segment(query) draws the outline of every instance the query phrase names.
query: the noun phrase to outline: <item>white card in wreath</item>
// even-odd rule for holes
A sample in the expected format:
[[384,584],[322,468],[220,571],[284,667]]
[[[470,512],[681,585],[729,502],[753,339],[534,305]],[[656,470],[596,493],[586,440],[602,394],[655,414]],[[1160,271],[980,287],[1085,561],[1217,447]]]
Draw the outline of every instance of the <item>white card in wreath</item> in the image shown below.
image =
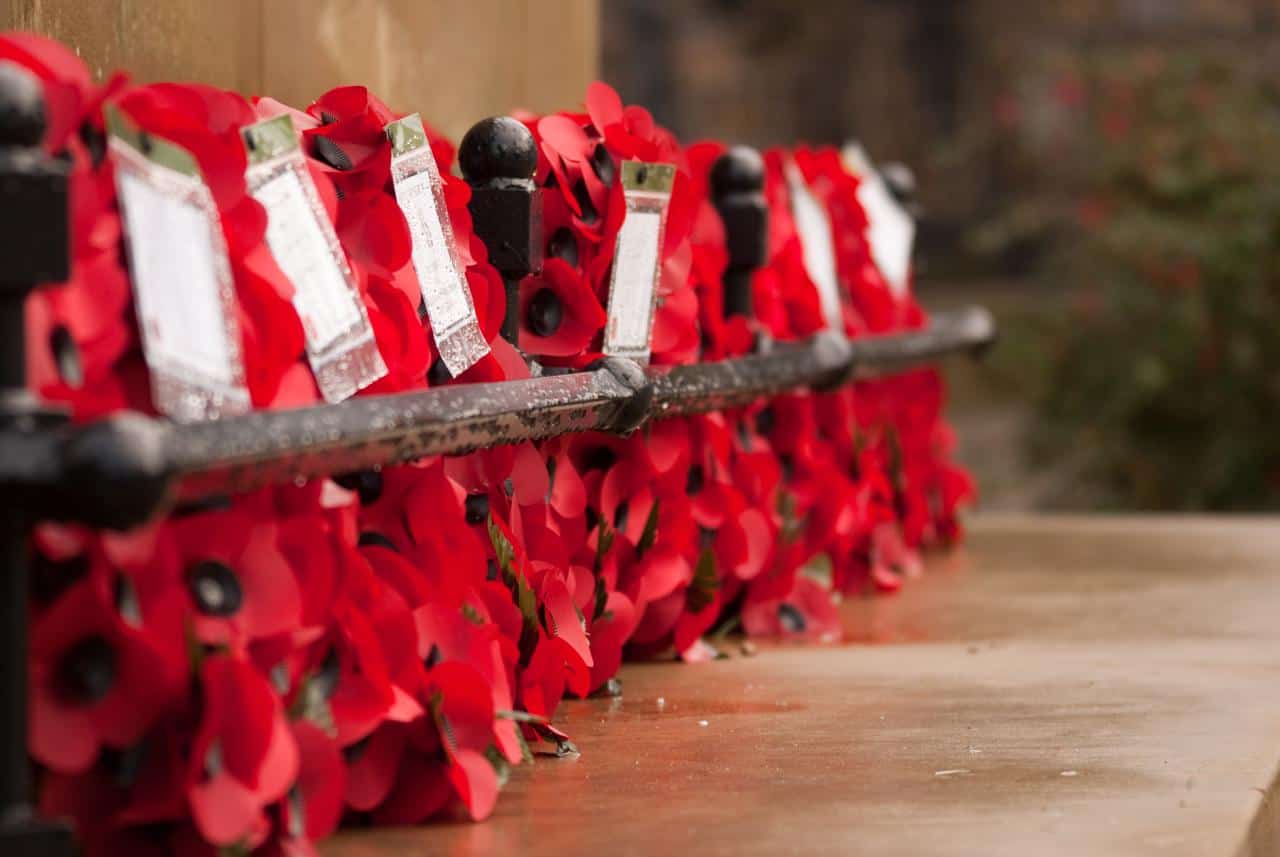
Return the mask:
[[887,185],[863,148],[858,143],[848,143],[842,151],[842,159],[847,170],[860,179],[858,198],[868,218],[868,234],[873,260],[896,297],[902,299],[908,296],[910,289],[911,266],[916,230],[916,224],[909,212],[894,198]]
[[828,329],[843,330],[842,306],[831,223],[824,205],[815,197],[799,169],[793,161],[788,160],[784,168],[790,196],[793,217],[800,240],[806,272],[818,291],[824,318]]
[[412,259],[439,354],[445,365],[455,378],[489,353],[489,348],[480,329],[456,245],[443,194],[443,183],[419,115],[413,114],[386,125],[386,132],[392,144],[392,174],[396,199],[409,227],[412,241]]
[[298,145],[296,133],[289,115],[281,115],[241,129],[248,162],[245,179],[251,195],[266,208],[268,219],[266,238],[269,251],[294,288],[293,303],[304,328],[309,361],[318,386],[326,402],[340,402],[382,377],[388,372],[379,352],[357,284]]
[[650,359],[652,326],[660,277],[661,255],[668,206],[675,177],[675,168],[672,164],[623,161],[620,172],[626,206],[625,216],[617,235],[610,285],[603,351],[606,355],[625,357],[646,365]]
[[121,209],[140,333],[151,382],[153,403],[160,412],[178,422],[193,422],[246,412],[250,408],[237,321],[234,284],[216,204],[192,154],[174,143],[144,131],[117,109],[108,109],[109,148],[115,163],[115,178]]

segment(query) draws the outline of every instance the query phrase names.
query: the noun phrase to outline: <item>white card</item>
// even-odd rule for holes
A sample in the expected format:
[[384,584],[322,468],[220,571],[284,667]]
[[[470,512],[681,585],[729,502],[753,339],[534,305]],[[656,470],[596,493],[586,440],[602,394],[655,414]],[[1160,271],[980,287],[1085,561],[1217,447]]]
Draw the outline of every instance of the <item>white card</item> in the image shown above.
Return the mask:
[[829,217],[822,203],[814,196],[797,166],[788,159],[784,169],[790,193],[792,212],[802,247],[804,264],[807,273],[817,288],[823,313],[828,329],[843,330],[843,316],[832,229]]
[[268,215],[267,242],[273,256],[295,288],[294,302],[307,334],[308,348],[323,351],[350,328],[363,320],[363,316],[346,280],[330,254],[328,245],[317,223],[301,183],[293,171],[282,171],[253,192],[253,197],[266,208]]
[[387,369],[378,349],[358,286],[302,156],[291,119],[285,114],[242,129],[248,161],[246,181],[251,194],[267,211],[266,241],[273,257],[294,288],[293,303],[305,330],[308,358],[318,386],[327,402],[341,402],[386,374]]
[[395,184],[397,199],[408,222],[413,239],[412,257],[415,270],[423,287],[424,298],[430,295],[427,306],[433,329],[446,334],[473,317],[470,301],[465,297],[469,290],[461,283],[453,261],[434,197],[432,177],[424,171]]
[[456,378],[490,352],[479,327],[464,269],[460,262],[443,195],[443,184],[419,116],[413,114],[385,126],[393,147],[392,170],[396,198],[409,226],[412,242],[412,259],[438,350],[445,365]]
[[858,198],[868,218],[868,238],[873,259],[896,297],[903,300],[909,295],[912,256],[916,229],[915,221],[893,196],[880,174],[860,145],[851,142],[842,149],[842,158],[847,169],[860,179]]
[[235,383],[234,352],[224,324],[220,323],[222,313],[214,258],[217,252],[210,238],[208,221],[200,208],[158,190],[132,171],[121,170],[117,179],[128,232],[130,266],[134,282],[140,323],[146,336],[148,349],[164,363],[185,368],[200,376],[228,389]]
[[628,211],[618,233],[614,262],[615,273],[612,279],[604,352],[612,356],[649,357],[654,291],[663,223],[662,213],[649,211]]
[[622,161],[620,172],[626,206],[625,216],[617,235],[612,270],[603,348],[603,354],[628,358],[647,364],[651,353],[652,325],[660,276],[660,253],[665,230],[666,214],[675,177],[675,167],[669,164]]
[[112,134],[110,145],[116,164],[115,176],[124,225],[137,315],[156,408],[176,421],[187,422],[246,412],[251,404],[245,381],[230,266],[216,206],[191,154],[170,142],[144,134],[118,111],[110,111],[108,120]]

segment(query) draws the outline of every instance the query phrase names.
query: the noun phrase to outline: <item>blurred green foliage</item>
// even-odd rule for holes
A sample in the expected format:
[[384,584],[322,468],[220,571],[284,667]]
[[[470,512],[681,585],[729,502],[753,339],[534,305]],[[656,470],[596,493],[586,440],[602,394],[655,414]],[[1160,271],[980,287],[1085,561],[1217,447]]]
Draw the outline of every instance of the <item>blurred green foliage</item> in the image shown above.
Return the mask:
[[1028,221],[1053,238],[1048,277],[1068,296],[1061,321],[1039,345],[1047,368],[1037,393],[1037,425],[1030,435],[1034,460],[1046,463],[1067,454],[1084,463],[1080,477],[1094,482],[1103,504],[1120,508],[1233,510],[1280,508],[1280,101],[1274,88],[1241,57],[1209,57],[1187,48],[1061,66],[1054,88],[1062,133],[1056,134],[1051,167],[1059,192],[1050,206],[1033,200],[1007,217],[1013,228],[996,221],[986,226],[979,239],[998,243],[1002,228],[1025,238]]

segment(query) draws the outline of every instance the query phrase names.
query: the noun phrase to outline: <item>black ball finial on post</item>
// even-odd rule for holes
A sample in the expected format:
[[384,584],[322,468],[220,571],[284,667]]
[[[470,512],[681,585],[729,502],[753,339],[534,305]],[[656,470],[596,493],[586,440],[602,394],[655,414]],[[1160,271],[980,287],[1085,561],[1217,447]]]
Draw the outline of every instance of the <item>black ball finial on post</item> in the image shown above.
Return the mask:
[[[26,389],[25,340],[25,301],[38,283],[64,280],[69,276],[68,179],[66,167],[40,149],[46,126],[42,86],[29,72],[10,62],[0,62],[0,257],[5,260],[0,269],[0,432],[29,432],[48,422],[48,416]],[[36,818],[32,808],[30,765],[27,754],[27,595],[29,580],[28,538],[30,523],[23,496],[9,496],[0,501],[0,765],[0,854],[60,856],[75,853],[68,827]]]
[[914,217],[918,217],[920,212],[917,193],[917,181],[913,170],[901,161],[884,164],[880,169],[880,174],[886,186],[896,201],[901,205]]
[[475,231],[486,244],[491,262],[502,274],[506,288],[507,308],[502,329],[502,336],[514,345],[519,345],[518,290],[520,281],[529,274],[540,272],[542,265],[541,197],[534,181],[537,165],[537,147],[531,132],[520,122],[510,117],[491,117],[475,124],[464,137],[459,148],[459,167],[473,191],[469,207]]
[[42,143],[46,125],[45,109],[40,84],[30,73],[12,63],[0,62],[0,145],[9,148],[38,148]]
[[724,310],[726,317],[737,315],[752,316],[751,282],[753,272],[767,263],[768,245],[768,209],[763,193],[765,174],[763,160],[755,149],[744,146],[734,146],[719,157],[712,167],[710,179],[713,200],[725,226],[729,261],[724,276]]

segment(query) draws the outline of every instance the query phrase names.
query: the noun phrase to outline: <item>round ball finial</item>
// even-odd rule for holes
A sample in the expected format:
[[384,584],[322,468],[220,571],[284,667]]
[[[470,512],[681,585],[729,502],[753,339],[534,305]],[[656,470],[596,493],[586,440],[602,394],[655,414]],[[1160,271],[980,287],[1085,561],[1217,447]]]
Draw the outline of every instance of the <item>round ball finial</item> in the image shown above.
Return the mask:
[[758,151],[748,146],[738,145],[730,148],[714,162],[710,175],[710,182],[714,197],[721,197],[733,193],[753,193],[762,191],[764,186],[764,165],[762,157]]
[[881,175],[891,193],[899,203],[906,204],[913,202],[917,192],[917,184],[915,174],[907,165],[897,162],[884,164],[880,169]]
[[0,62],[0,146],[36,147],[42,143],[46,127],[46,118],[42,87],[36,77],[12,62]]
[[500,116],[482,120],[471,127],[462,140],[458,152],[459,164],[464,177],[471,185],[481,185],[496,180],[531,180],[537,169],[537,150],[533,135],[522,123],[512,117]]

